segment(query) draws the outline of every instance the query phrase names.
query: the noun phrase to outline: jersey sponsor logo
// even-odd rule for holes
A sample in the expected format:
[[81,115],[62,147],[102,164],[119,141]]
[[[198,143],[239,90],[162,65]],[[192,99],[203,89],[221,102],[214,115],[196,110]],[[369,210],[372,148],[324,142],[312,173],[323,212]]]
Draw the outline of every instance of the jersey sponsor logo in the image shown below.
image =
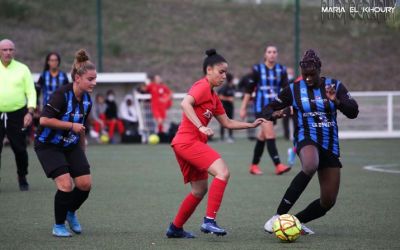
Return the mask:
[[321,112],[315,111],[317,112],[309,112],[303,113],[303,117],[310,117],[321,116],[325,116],[325,118],[327,113],[325,112]]
[[312,127],[316,128],[319,127],[333,127],[337,124],[336,123],[332,121],[330,122],[324,122],[312,123]]
[[207,118],[207,119],[211,119],[213,115],[213,114],[209,109],[205,109],[207,110],[203,113],[203,116]]
[[90,105],[92,103],[88,101],[83,101],[83,104],[86,105]]
[[73,117],[79,117],[79,118],[83,117],[83,114],[70,113],[70,116]]

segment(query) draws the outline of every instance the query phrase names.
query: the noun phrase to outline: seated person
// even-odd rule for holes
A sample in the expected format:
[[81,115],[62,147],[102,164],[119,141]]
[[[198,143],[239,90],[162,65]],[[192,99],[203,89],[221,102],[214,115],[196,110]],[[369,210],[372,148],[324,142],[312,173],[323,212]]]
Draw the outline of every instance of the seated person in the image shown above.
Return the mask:
[[138,117],[136,108],[133,102],[133,96],[129,94],[127,95],[126,95],[123,102],[121,103],[119,113],[120,111],[120,118],[122,121],[125,128],[125,134],[128,135],[134,135],[138,134]]

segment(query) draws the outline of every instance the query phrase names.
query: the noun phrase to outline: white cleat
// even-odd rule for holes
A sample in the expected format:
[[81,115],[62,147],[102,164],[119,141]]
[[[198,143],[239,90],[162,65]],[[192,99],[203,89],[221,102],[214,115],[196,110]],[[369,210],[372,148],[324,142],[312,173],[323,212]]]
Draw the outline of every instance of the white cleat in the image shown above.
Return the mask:
[[265,223],[264,228],[265,231],[271,234],[273,233],[273,223],[274,223],[277,218],[278,220],[279,215],[277,214],[276,214],[273,216]]
[[302,227],[301,231],[301,235],[312,235],[316,233],[313,231],[304,224],[302,222],[301,227]]

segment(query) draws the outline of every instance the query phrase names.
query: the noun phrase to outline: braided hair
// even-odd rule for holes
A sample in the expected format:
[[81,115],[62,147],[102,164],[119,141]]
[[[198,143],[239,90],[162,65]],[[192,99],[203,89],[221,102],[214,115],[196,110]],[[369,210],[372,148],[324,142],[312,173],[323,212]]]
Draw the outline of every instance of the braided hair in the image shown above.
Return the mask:
[[321,69],[322,64],[319,57],[313,49],[308,49],[305,53],[302,60],[301,60],[299,64],[302,69],[311,68],[319,70]]
[[203,73],[206,74],[207,72],[207,67],[210,66],[212,67],[213,66],[217,64],[225,62],[226,64],[227,62],[224,57],[217,53],[215,49],[210,49],[205,52],[207,56],[204,60],[203,65]]

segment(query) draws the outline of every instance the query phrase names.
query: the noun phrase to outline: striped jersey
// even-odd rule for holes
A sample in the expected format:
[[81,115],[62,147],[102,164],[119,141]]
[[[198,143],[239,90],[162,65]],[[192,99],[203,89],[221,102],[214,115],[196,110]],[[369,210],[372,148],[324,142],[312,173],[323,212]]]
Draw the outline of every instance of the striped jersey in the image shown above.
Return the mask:
[[255,113],[260,113],[264,107],[274,100],[274,99],[280,91],[282,87],[283,88],[287,86],[288,82],[286,67],[280,64],[275,64],[273,68],[268,68],[265,63],[261,63],[253,66],[252,73],[253,82],[251,80],[246,88],[246,93],[253,94],[251,93],[255,92],[255,96],[254,103]]
[[[293,117],[295,125],[294,138],[294,143],[296,147],[301,141],[311,141],[320,145],[334,154],[340,157],[340,152],[338,136],[337,114],[337,110],[339,110],[350,119],[356,118],[358,114],[358,104],[351,96],[344,85],[338,80],[322,77],[320,86],[316,88],[308,87],[305,81],[301,80],[291,84],[287,88],[283,89],[272,103],[267,107],[263,111],[264,116],[270,119],[273,111],[280,110],[289,106],[293,106],[294,113]],[[340,103],[338,106],[327,98],[325,87],[331,84],[336,90],[336,96]]]
[[53,77],[48,69],[41,74],[41,75],[36,85],[36,86],[40,91],[37,91],[39,95],[41,91],[42,93],[43,97],[43,101],[42,106],[44,107],[48,102],[50,98],[50,97],[54,92],[54,91],[60,87],[69,83],[67,75],[64,72],[60,71],[57,75]]
[[[86,121],[92,106],[92,102],[89,93],[84,93],[80,101],[77,100],[73,91],[73,83],[65,85],[56,90],[51,97],[49,101],[43,109],[41,117],[54,118],[63,121],[85,124]],[[75,145],[79,142],[80,135],[75,133],[70,130],[65,130],[55,129],[47,127],[39,126],[35,139],[42,143],[49,144],[53,144],[62,147],[69,147]]]

